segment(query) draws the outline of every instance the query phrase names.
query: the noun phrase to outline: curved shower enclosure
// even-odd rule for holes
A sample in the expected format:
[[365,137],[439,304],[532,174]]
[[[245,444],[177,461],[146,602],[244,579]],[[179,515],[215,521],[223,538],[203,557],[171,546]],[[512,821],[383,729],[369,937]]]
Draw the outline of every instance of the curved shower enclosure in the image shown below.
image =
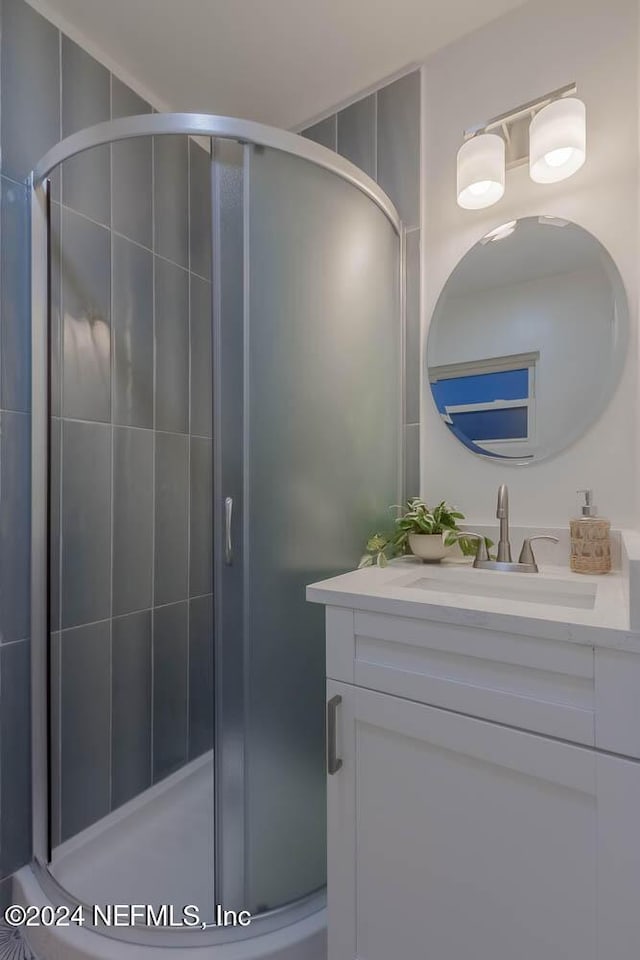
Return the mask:
[[[388,506],[400,497],[402,233],[396,210],[377,185],[348,161],[303,138],[254,123],[203,115],[157,114],[119,119],[84,130],[59,143],[40,161],[32,176],[33,473],[32,550],[34,873],[50,900],[75,905],[129,903],[197,907],[202,925],[195,929],[142,922],[101,932],[140,943],[197,945],[258,936],[322,910],[325,884],[324,631],[320,608],[305,603],[305,585],[355,566],[369,531],[389,524]],[[153,207],[146,236],[125,236],[111,212],[106,223],[65,205],[66,182],[124,145],[153,156]],[[216,905],[253,916],[250,926],[221,927]]]

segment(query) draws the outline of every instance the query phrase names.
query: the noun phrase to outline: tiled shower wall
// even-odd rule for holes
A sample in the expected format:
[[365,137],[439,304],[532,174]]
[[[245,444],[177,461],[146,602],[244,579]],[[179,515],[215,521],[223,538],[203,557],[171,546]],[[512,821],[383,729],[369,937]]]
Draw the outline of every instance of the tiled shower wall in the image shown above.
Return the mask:
[[[52,336],[51,609],[54,686],[62,695],[54,698],[54,843],[69,837],[212,746],[211,380],[210,185],[207,152],[184,137],[133,140],[97,149],[67,162],[52,185]],[[23,180],[41,154],[62,137],[101,120],[150,111],[152,107],[21,0],[1,0],[1,93],[2,203],[1,213],[0,375],[0,870],[6,877],[30,857],[29,700],[29,415],[28,214]]]
[[404,360],[405,497],[419,494],[419,414],[420,392],[420,160],[421,76],[419,70],[415,70],[303,130],[302,134],[308,138],[338,152],[362,169],[380,185],[394,203],[402,219],[406,234],[406,316]]
[[[183,136],[127,141],[70,160],[62,168],[61,203],[54,204],[52,364],[54,375],[52,442],[51,628],[54,632],[52,670],[54,687],[53,842],[64,841],[212,746],[212,525],[210,187],[208,153]],[[65,36],[61,45],[63,135],[104,119],[150,110],[148,106]]]

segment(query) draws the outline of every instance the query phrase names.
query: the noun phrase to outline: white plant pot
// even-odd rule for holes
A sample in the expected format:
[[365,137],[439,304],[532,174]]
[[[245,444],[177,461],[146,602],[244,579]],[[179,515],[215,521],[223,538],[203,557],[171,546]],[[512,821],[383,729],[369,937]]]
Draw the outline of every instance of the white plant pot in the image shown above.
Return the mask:
[[409,534],[409,545],[413,554],[424,562],[436,563],[441,561],[450,551],[451,548],[445,545],[443,535],[439,534],[430,535],[422,534]]

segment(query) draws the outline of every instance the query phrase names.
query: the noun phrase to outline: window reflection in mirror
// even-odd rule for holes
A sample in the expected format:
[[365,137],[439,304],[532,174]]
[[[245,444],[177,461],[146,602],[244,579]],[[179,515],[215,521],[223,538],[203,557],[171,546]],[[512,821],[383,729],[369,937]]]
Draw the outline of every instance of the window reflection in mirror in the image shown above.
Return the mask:
[[535,441],[535,367],[540,355],[536,352],[531,354],[489,358],[482,360],[429,367],[429,377],[432,394],[438,410],[444,422],[458,439],[473,452],[492,455],[501,458],[521,458],[531,456],[527,451]]

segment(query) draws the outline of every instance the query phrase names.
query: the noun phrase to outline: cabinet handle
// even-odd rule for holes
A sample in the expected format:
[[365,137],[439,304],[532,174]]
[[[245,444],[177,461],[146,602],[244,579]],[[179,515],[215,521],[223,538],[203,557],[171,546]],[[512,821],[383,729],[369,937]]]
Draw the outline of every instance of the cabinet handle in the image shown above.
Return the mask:
[[228,566],[232,565],[232,536],[231,531],[233,504],[233,500],[230,496],[225,499],[225,530],[224,553],[225,564]]
[[336,695],[329,700],[327,704],[327,771],[329,775],[333,775],[339,771],[343,764],[343,760],[337,757],[337,709],[342,701],[341,695]]

